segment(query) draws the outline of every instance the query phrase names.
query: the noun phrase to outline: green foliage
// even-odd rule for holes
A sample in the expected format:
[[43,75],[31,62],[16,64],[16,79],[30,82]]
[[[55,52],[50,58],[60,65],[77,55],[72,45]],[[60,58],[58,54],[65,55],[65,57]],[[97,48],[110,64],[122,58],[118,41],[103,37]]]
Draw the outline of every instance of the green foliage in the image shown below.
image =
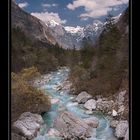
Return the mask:
[[20,77],[22,77],[24,79],[28,81],[28,80],[32,80],[36,77],[40,76],[40,73],[39,73],[37,68],[35,67],[31,67],[27,69],[27,68],[21,70],[20,74],[19,72]]
[[76,76],[78,81],[84,80],[88,80],[89,78],[89,73],[86,69],[81,67],[82,66],[74,66],[76,67],[72,67],[74,68],[70,70],[73,71],[71,73],[73,78],[75,79]]
[[120,46],[120,42],[119,40],[121,39],[121,35],[116,25],[112,20],[112,19],[109,15],[108,20],[109,20],[105,26],[105,29],[100,36],[99,41],[99,55],[113,55],[117,52],[116,51]]
[[35,88],[36,87],[31,86],[27,80],[29,78],[34,76],[34,77],[38,75],[37,69],[35,68],[28,68],[30,69],[25,69],[23,70],[18,74],[12,72],[11,75],[11,101],[12,117],[12,121],[16,120],[19,116],[22,113],[27,111],[35,113],[40,113],[49,110],[51,105],[48,96],[45,95],[42,91]]
[[[73,85],[76,90],[75,95],[83,90],[87,90],[86,91],[93,95],[101,94],[105,96],[109,96],[116,93],[118,90],[123,89],[128,89],[128,55],[129,57],[128,50],[128,40],[127,36],[122,36],[122,33],[118,28],[111,16],[109,15],[107,19],[107,23],[105,27],[105,29],[100,36],[98,41],[96,45],[93,47],[90,42],[88,42],[84,41],[84,46],[80,52],[80,58],[81,63],[72,69],[71,72],[70,78],[73,82]],[[127,21],[125,17],[123,21],[123,22]],[[127,13],[123,15],[127,16]]]
[[98,51],[98,65],[97,69],[99,77],[98,75],[98,78],[97,83],[100,83],[100,87],[99,92],[101,92],[103,94],[107,95],[115,93],[119,89],[122,82],[122,75],[124,74],[124,70],[128,68],[128,59],[125,61],[124,59],[125,55],[129,56],[126,54],[125,53],[122,49],[123,47],[128,48],[128,46],[127,42],[125,46],[122,45],[127,41],[125,40],[121,40],[122,38],[120,33],[118,29],[115,25],[110,22],[109,22],[110,24],[105,28],[107,28],[100,37],[99,44],[100,45]]
[[80,51],[81,57],[82,66],[87,69],[90,68],[92,61],[92,59],[95,54],[95,48],[96,50],[95,46],[91,45],[93,44],[88,44],[88,42],[86,43],[85,41],[84,45]]

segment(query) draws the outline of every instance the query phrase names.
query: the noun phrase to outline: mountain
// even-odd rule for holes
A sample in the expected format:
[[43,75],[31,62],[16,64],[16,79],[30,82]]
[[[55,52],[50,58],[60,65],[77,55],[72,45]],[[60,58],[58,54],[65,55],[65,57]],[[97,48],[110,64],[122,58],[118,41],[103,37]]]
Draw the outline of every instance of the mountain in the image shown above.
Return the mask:
[[[58,43],[62,48],[67,49],[72,49],[74,48],[78,50],[82,47],[84,39],[85,40],[90,41],[90,43],[94,44],[97,40],[99,36],[103,30],[105,24],[98,20],[94,20],[93,23],[87,25],[82,27],[80,26],[75,27],[69,26],[64,26],[61,24],[53,20],[48,21],[48,23],[46,24],[42,21],[26,12],[21,9],[13,0],[12,3],[12,27],[16,28],[18,27],[31,39],[37,39],[47,44],[46,45],[46,46],[50,44],[56,45],[54,44]],[[122,15],[117,15],[119,16],[113,17],[115,20],[116,23],[119,19],[119,17]]]
[[11,10],[12,28],[18,28],[22,29],[27,36],[31,39],[33,39],[31,40],[37,39],[43,42],[51,44],[55,44],[56,42],[54,38],[50,33],[49,28],[47,28],[47,27],[44,22],[43,22],[37,18],[22,10],[14,1],[15,0],[12,0],[11,5]]
[[[58,66],[63,65],[65,60],[62,56],[62,48],[58,48],[60,47],[52,44],[56,44],[56,42],[54,38],[50,33],[49,29],[45,24],[45,23],[35,17],[30,15],[30,14],[25,12],[13,1],[12,0],[11,6],[12,10],[11,14],[12,18],[11,39],[12,44],[11,45],[11,71],[14,72],[19,72],[25,68],[28,68],[33,66],[37,68],[41,73],[46,73],[50,71],[56,70]],[[59,56],[56,56],[57,52],[59,52]]]
[[58,43],[61,46],[66,49],[73,49],[75,47],[76,49],[80,49],[82,45],[83,39],[86,38],[92,40],[92,43],[95,43],[96,40],[100,34],[103,28],[101,27],[103,27],[103,23],[101,21],[97,20],[96,20],[91,24],[87,25],[83,27],[77,26],[78,27],[64,26],[52,20],[50,21],[46,24],[49,29],[50,27],[50,32],[55,39]]

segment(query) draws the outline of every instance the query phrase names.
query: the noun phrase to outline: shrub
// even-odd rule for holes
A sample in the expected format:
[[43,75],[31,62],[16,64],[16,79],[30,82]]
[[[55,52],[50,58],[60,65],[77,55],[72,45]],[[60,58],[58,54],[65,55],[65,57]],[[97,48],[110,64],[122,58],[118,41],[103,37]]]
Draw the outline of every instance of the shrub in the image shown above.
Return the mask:
[[31,80],[35,78],[36,77],[40,76],[40,73],[39,73],[37,68],[33,66],[34,67],[26,68],[22,69],[20,73],[19,74],[23,79],[27,80]]
[[[51,105],[50,102],[49,97],[42,92],[42,91],[35,88],[36,87],[31,86],[27,80],[28,78],[29,80],[28,75],[30,78],[30,76],[32,77],[34,72],[37,73],[33,70],[36,70],[36,68],[29,68],[31,69],[26,69],[22,70],[22,72],[18,74],[14,73],[11,74],[11,105],[12,117],[12,121],[14,121],[18,118],[20,114],[27,111],[35,113],[39,113],[46,112],[48,111]],[[28,73],[29,72],[31,73]]]

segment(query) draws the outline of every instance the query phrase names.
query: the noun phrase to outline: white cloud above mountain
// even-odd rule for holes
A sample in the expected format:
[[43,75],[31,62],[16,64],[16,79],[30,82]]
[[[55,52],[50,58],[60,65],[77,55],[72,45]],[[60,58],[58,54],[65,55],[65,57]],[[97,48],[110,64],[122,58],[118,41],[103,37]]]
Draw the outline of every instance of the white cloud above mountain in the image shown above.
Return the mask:
[[108,12],[112,10],[112,7],[124,4],[127,4],[129,0],[74,0],[73,3],[69,3],[67,6],[67,8],[71,10],[75,10],[75,9],[80,7],[84,7],[85,13],[80,14],[79,17],[82,18],[88,17],[95,18],[107,15]]
[[66,20],[62,20],[59,15],[58,13],[50,12],[51,13],[47,12],[43,12],[39,13],[37,12],[32,13],[30,14],[38,18],[47,24],[48,21],[53,20],[58,23],[63,24],[64,24],[68,21]]
[[26,2],[22,2],[24,3],[19,3],[18,5],[20,8],[24,8],[30,5]]
[[40,5],[44,8],[53,7],[57,7],[59,5],[55,3],[51,4],[46,4],[48,3],[44,4],[44,3]]

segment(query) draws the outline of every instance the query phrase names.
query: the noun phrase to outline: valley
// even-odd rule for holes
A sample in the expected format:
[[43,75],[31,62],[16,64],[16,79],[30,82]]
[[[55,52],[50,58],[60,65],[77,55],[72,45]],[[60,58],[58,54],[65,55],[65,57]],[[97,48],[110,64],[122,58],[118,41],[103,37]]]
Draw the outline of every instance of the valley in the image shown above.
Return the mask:
[[50,20],[46,23],[36,17],[32,14],[27,13],[16,4],[15,1],[12,1],[12,22],[12,26],[11,67],[11,105],[12,115],[11,119],[12,125],[11,132],[12,136],[12,140],[63,140],[117,140],[121,139],[125,140],[129,140],[129,63],[129,36],[129,21],[129,7],[122,13],[118,16],[114,17],[108,15],[105,22],[101,22],[100,20],[95,20],[90,24],[75,27],[71,26],[66,26],[53,20]]

